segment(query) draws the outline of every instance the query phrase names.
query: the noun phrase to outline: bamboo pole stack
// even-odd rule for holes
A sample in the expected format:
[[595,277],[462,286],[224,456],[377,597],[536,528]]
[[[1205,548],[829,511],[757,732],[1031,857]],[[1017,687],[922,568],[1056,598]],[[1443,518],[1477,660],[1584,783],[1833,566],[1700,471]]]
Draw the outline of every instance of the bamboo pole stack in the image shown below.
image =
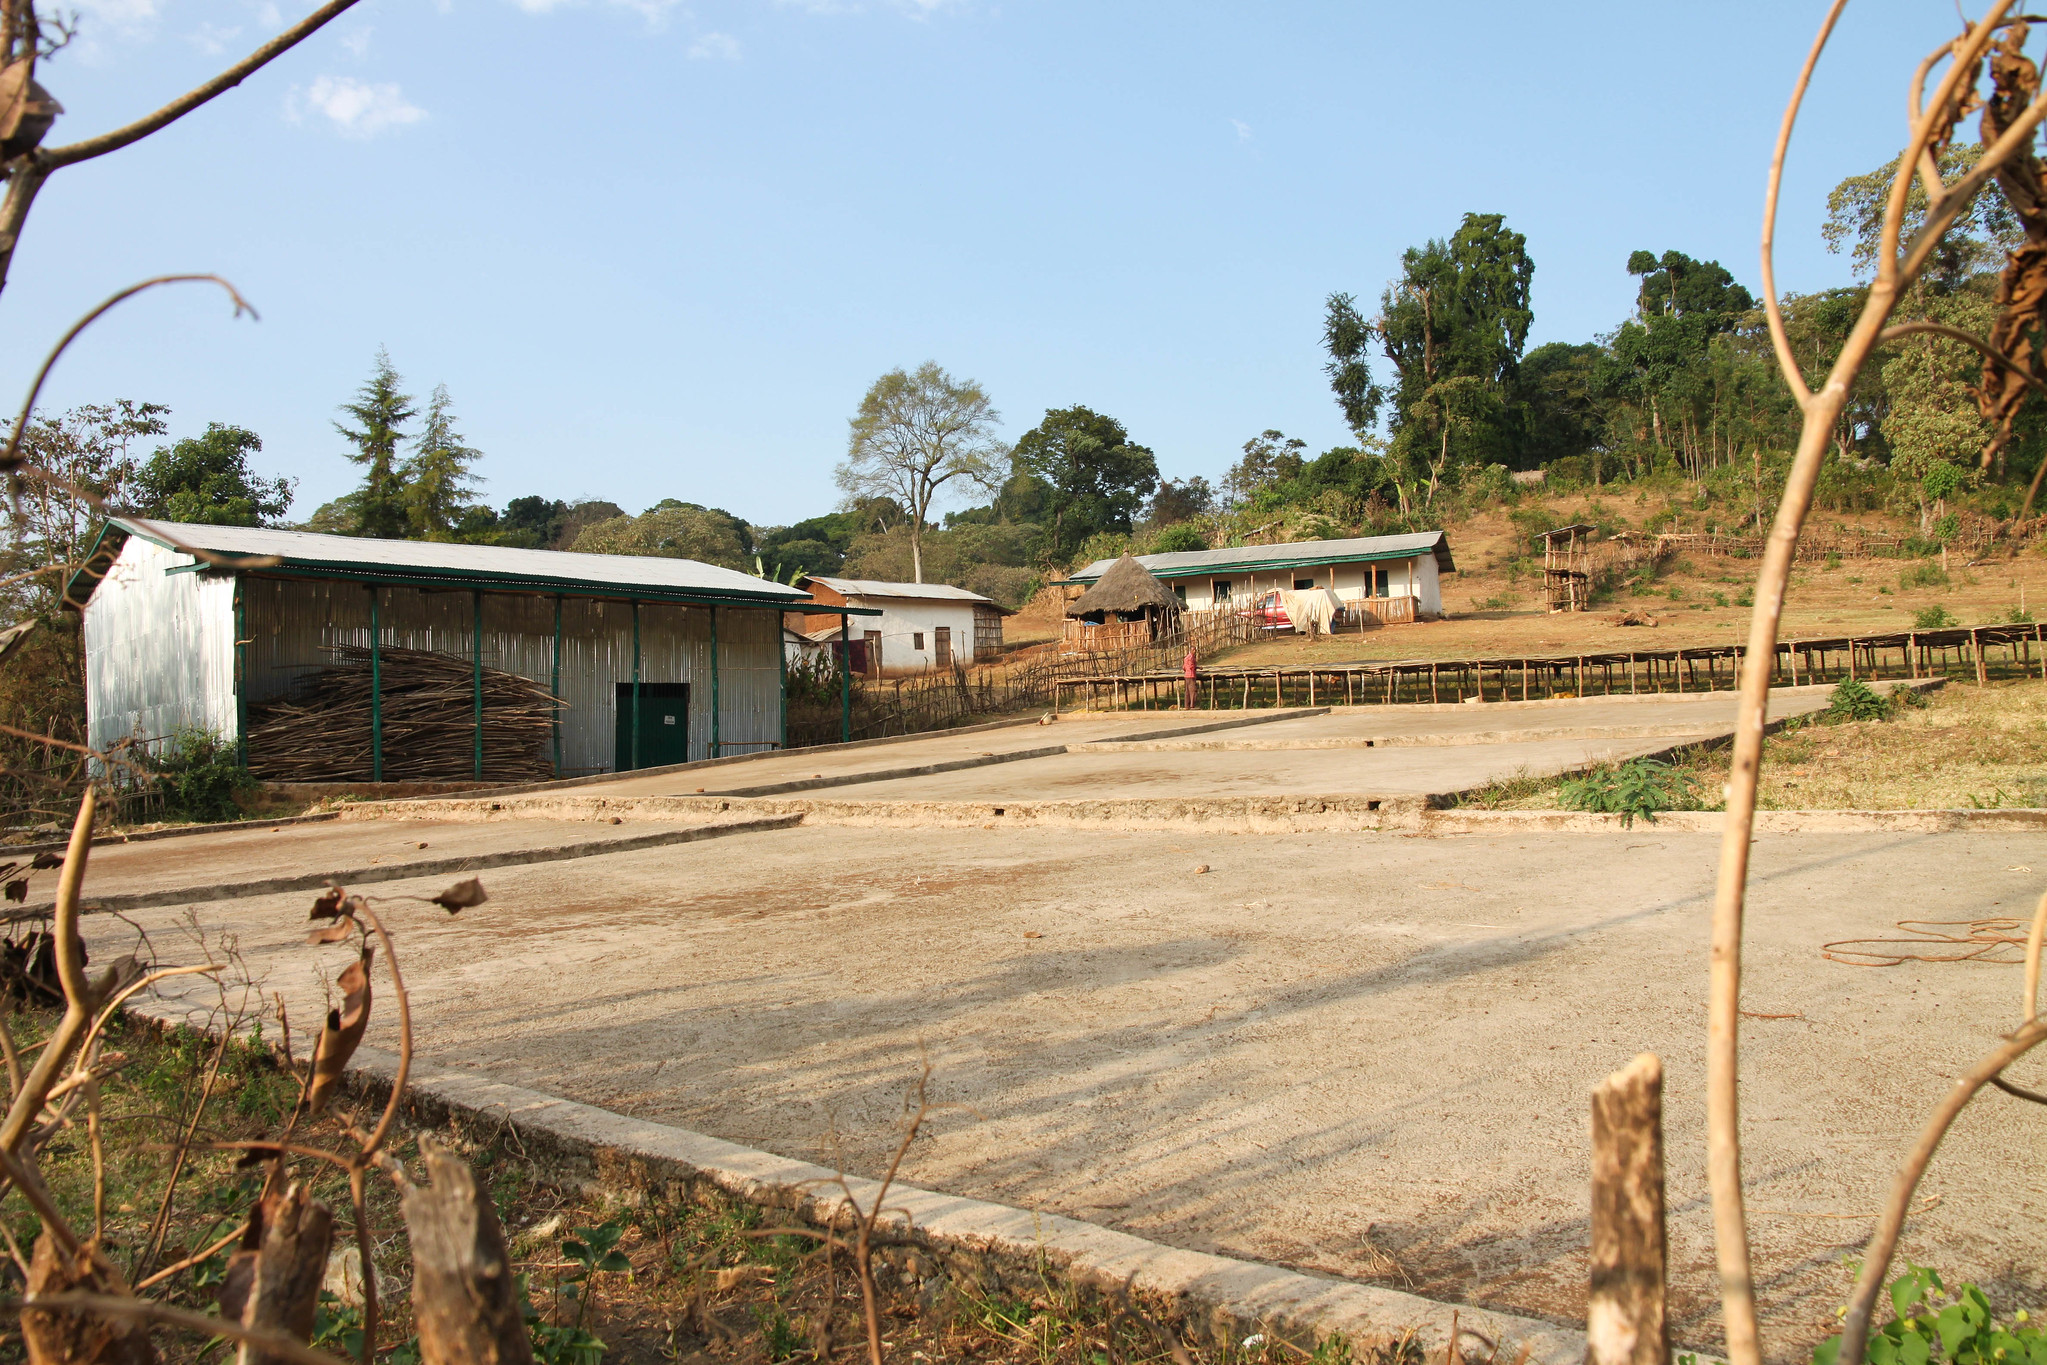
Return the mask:
[[[366,782],[372,779],[372,706],[369,649],[343,645],[336,650],[338,664],[301,680],[287,699],[251,709],[248,762],[253,776],[270,782]],[[475,675],[471,660],[431,651],[385,648],[380,653],[383,771],[385,781],[461,781],[476,777]],[[482,780],[496,782],[553,778],[551,751],[556,703],[542,685],[515,674],[483,668]]]

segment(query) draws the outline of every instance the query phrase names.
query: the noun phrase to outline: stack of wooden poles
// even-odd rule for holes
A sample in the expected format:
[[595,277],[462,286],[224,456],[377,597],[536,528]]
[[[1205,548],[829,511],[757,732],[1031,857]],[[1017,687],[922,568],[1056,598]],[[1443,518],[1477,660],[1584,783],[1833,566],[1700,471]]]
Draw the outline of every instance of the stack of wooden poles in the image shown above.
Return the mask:
[[[251,709],[248,760],[253,777],[280,782],[363,782],[372,780],[372,673],[368,648],[344,645],[335,650],[339,665],[300,679],[289,698]],[[462,781],[476,778],[476,675],[471,660],[432,651],[386,648],[379,653],[383,781]],[[492,782],[548,779],[554,775],[551,759],[556,702],[540,684],[514,674],[482,668],[482,780]]]

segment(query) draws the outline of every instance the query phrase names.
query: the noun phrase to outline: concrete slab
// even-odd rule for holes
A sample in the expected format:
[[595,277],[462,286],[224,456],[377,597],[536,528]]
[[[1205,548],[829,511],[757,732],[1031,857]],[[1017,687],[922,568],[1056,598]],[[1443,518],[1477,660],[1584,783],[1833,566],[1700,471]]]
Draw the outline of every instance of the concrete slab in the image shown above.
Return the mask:
[[1567,738],[1438,746],[1289,745],[1268,748],[1246,739],[1242,747],[1159,750],[1095,744],[1084,750],[990,767],[863,783],[845,794],[847,800],[998,801],[1155,798],[1191,800],[1260,795],[1393,797],[1453,793],[1524,774],[1545,775],[1721,738],[1725,731],[1661,729],[1654,736],[1607,739]]
[[[323,878],[356,870],[386,873],[395,868],[491,858],[608,841],[638,840],[652,834],[704,827],[733,818],[704,815],[593,821],[539,819],[499,824],[447,821],[339,821],[242,829],[181,839],[94,847],[89,859],[88,898],[100,904],[185,887],[211,887],[276,879]],[[54,895],[57,871],[35,873],[30,896]]]
[[[1255,729],[1127,742],[1107,741],[1090,747],[1123,751],[1249,750],[1382,747],[1404,745],[1479,744],[1574,738],[1592,739],[1733,733],[1738,697],[1730,692],[1473,704],[1332,706],[1326,715],[1282,721]],[[1782,720],[1823,710],[1831,699],[1831,686],[1776,689],[1771,696],[1771,719]]]
[[[441,1064],[795,1157],[818,1157],[834,1140],[852,1171],[870,1175],[891,1145],[904,1086],[928,1056],[939,1098],[968,1105],[910,1157],[904,1178],[920,1186],[1104,1223],[1155,1240],[1570,1322],[1583,1311],[1588,1089],[1642,1049],[1665,1058],[1676,1338],[1709,1347],[1717,1329],[1702,1140],[1707,929],[1717,835],[1640,825],[1628,832],[1450,837],[811,829],[499,871],[486,877],[492,900],[456,918],[402,900],[390,903],[426,1056]],[[2047,873],[2038,832],[1769,835],[1756,842],[1746,994],[1744,1111],[1761,1295],[1775,1359],[1797,1361],[1828,1328],[1896,1163],[1947,1086],[2009,1025],[2020,983],[2016,966],[1915,961],[1881,972],[1822,959],[1829,940],[1893,935],[1900,918],[1958,921],[2025,914]],[[1993,1094],[1968,1111],[1943,1145],[1901,1253],[2019,1304],[2047,1298],[2037,1230],[2047,1222],[2047,1172],[2012,1155],[2035,1145],[2037,1111]],[[318,954],[301,943],[303,896],[200,906],[206,933],[234,932],[246,957],[304,1018],[319,1005]],[[183,955],[172,910],[143,913],[161,951]],[[118,922],[89,925],[96,957],[125,948]],[[2028,1061],[2013,1080],[2047,1088],[2047,1065]],[[390,1018],[378,1016],[370,1042],[391,1047]]]
[[1285,713],[1151,713],[1068,716],[1043,725],[1023,725],[906,737],[883,744],[845,746],[758,756],[744,762],[695,765],[677,770],[628,775],[602,782],[581,781],[558,788],[582,796],[766,795],[825,788],[892,775],[987,765],[1059,752],[1067,746],[1117,738],[1182,735],[1277,722],[1303,713],[1291,707]]

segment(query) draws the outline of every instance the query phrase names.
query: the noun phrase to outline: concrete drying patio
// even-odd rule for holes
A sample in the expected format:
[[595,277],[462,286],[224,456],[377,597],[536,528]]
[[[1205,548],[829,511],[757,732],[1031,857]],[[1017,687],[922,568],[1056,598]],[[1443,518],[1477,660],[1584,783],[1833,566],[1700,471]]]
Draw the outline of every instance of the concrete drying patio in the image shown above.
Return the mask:
[[[1717,838],[1647,826],[1604,834],[1421,837],[1392,834],[1222,836],[1046,830],[794,828],[488,871],[489,902],[454,918],[419,902],[389,901],[426,1055],[438,1062],[771,1150],[871,1171],[891,1143],[904,1088],[928,1057],[939,1097],[979,1111],[944,1114],[905,1170],[915,1184],[1106,1223],[1171,1244],[1239,1255],[1570,1321],[1583,1311],[1588,1088],[1644,1048],[1665,1057],[1678,1339],[1708,1345],[1714,1335],[1702,1136],[1706,924]],[[1970,962],[1855,969],[1820,957],[1827,940],[1888,935],[1898,918],[1963,919],[2024,914],[2047,874],[2038,834],[1768,834],[1757,842],[1747,990],[1745,1123],[1760,1279],[1774,1349],[1790,1362],[1827,1328],[1849,1280],[1844,1268],[1928,1110],[2017,1010],[2018,969]],[[1941,1151],[1902,1253],[2020,1304],[2047,1298],[2039,1251],[2047,1184],[2037,1162],[2039,1111],[1992,1093],[1966,1114]],[[268,989],[284,990],[302,1029],[320,1006],[317,965],[338,969],[338,952],[303,945],[306,893],[212,902],[195,908],[205,933],[231,932]],[[168,908],[136,913],[166,958],[197,957]],[[126,946],[123,925],[93,917],[96,959]],[[438,891],[445,878],[368,888],[396,896]],[[2028,1063],[2018,1083],[2047,1086],[2047,1067]],[[315,843],[331,825],[270,837]],[[388,1008],[369,1041],[393,1045]]]
[[[1245,798],[1411,800],[1441,797],[1523,775],[1543,776],[1724,739],[1733,731],[1736,695],[1721,693],[1522,702],[1070,715],[1050,721],[693,765],[616,777],[548,784],[469,798],[425,798],[360,813],[475,818],[481,815],[569,816],[623,808],[686,819],[771,800],[755,809],[857,819],[862,803],[914,819],[933,814],[932,806],[1003,803],[1121,803],[1114,818],[1140,817],[1145,803],[1164,803],[1183,816],[1188,805]],[[1831,687],[1801,687],[1773,692],[1773,719],[1809,714],[1827,705]]]

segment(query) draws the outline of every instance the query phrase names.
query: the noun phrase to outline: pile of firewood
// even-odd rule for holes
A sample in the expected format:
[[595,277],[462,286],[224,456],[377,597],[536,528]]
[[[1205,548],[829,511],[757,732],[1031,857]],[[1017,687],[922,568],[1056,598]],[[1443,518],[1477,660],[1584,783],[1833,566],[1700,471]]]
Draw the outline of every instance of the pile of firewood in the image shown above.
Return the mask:
[[[359,782],[372,780],[372,683],[368,648],[344,645],[336,650],[339,664],[300,680],[288,698],[251,709],[248,750],[250,772],[260,780],[286,782]],[[475,778],[475,677],[471,660],[438,652],[384,648],[380,658],[384,781],[460,781]],[[510,672],[483,668],[483,781],[545,780],[554,776],[551,758],[556,703],[541,685]]]

